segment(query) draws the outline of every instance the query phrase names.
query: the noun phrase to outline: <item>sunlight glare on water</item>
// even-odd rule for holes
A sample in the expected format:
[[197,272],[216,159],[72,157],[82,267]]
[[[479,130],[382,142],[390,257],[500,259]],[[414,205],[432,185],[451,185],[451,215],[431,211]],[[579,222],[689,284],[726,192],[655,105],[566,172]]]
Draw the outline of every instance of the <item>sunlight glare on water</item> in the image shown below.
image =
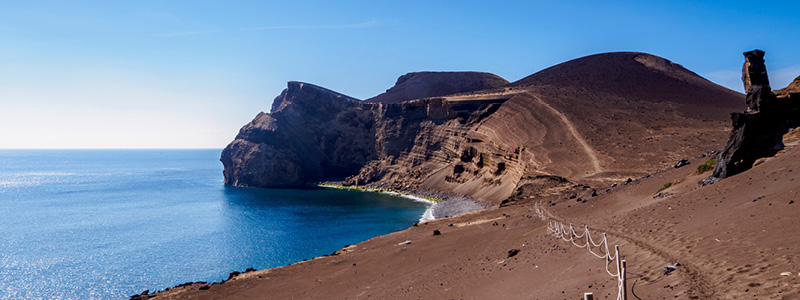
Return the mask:
[[155,291],[190,281],[217,281],[227,278],[228,273],[253,267],[259,269],[281,266],[335,251],[346,245],[360,242],[374,236],[404,229],[420,219],[426,208],[426,204],[388,195],[327,189],[305,190],[240,188],[223,185],[219,150],[0,150],[0,293],[0,299],[122,299],[145,290]]

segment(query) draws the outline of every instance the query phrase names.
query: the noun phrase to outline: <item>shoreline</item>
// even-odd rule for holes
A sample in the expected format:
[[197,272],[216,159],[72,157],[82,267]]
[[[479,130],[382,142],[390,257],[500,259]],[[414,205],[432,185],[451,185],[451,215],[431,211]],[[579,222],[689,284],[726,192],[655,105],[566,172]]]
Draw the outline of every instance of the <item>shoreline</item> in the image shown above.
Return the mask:
[[[432,221],[453,217],[473,211],[482,209],[493,208],[490,204],[481,202],[468,196],[449,194],[441,192],[418,189],[409,189],[399,190],[376,186],[346,186],[330,182],[325,182],[315,185],[320,188],[340,189],[350,191],[380,193],[390,195],[428,204],[428,207],[420,218],[419,222],[409,228]],[[346,245],[342,248],[330,254],[322,254],[307,260],[297,261],[286,265],[263,269],[248,268],[244,271],[231,271],[227,279],[216,282],[209,282],[201,281],[184,283],[162,289],[151,293],[148,289],[139,294],[131,295],[129,299],[147,299],[152,296],[178,288],[199,284],[210,285],[222,284],[240,275],[244,275],[252,272],[273,270],[291,266],[346,252],[351,248],[364,243],[377,237],[400,233],[409,230],[407,228],[381,235],[377,235],[353,245]]]
[[355,186],[345,186],[340,184],[340,182],[323,182],[316,186],[323,188],[331,188],[351,191],[372,192],[387,194],[429,204],[428,208],[420,219],[419,223],[455,216],[476,210],[491,208],[492,205],[474,199],[468,196],[451,194],[442,192],[419,189],[394,189],[377,185]]
[[384,194],[412,200],[418,202],[424,203],[428,206],[425,211],[421,216],[418,222],[420,223],[436,219],[433,213],[433,209],[437,203],[442,200],[435,198],[427,198],[413,195],[389,189],[362,187],[357,186],[353,187],[333,184],[319,184],[316,186],[323,188],[344,190],[349,191],[368,192]]
[[[481,299],[518,298],[559,299],[576,296],[589,292],[610,299],[619,292],[617,279],[607,272],[608,264],[577,244],[553,235],[546,221],[538,218],[535,203],[550,202],[549,213],[566,222],[582,224],[596,236],[608,234],[608,242],[620,246],[619,255],[627,260],[626,272],[635,284],[625,288],[629,294],[644,299],[698,298],[711,299],[722,291],[731,296],[742,298],[763,295],[779,295],[773,298],[794,299],[798,297],[796,270],[786,265],[784,261],[798,257],[790,247],[751,246],[764,241],[785,241],[787,231],[800,206],[795,205],[798,173],[788,171],[800,168],[800,151],[789,150],[758,165],[749,174],[767,173],[763,179],[755,181],[745,176],[734,176],[710,186],[697,188],[697,181],[707,175],[697,173],[694,167],[676,168],[669,166],[658,172],[583,201],[576,201],[571,189],[505,206],[422,223],[397,232],[381,235],[322,256],[281,267],[232,274],[222,282],[185,284],[154,294],[138,295],[135,299],[263,299],[267,297],[277,299]],[[744,276],[742,270],[749,270],[753,251],[777,251],[775,256],[765,256],[758,266],[759,270]],[[671,182],[669,197],[654,197],[665,182]],[[749,188],[749,183],[763,184],[775,192],[768,194]],[[732,215],[745,222],[732,231],[727,221]],[[708,259],[721,251],[727,260]],[[678,266],[672,273],[664,273],[664,266]],[[761,282],[776,282],[782,285],[756,285]],[[775,229],[763,233],[764,223]],[[716,242],[697,243],[703,239]]]

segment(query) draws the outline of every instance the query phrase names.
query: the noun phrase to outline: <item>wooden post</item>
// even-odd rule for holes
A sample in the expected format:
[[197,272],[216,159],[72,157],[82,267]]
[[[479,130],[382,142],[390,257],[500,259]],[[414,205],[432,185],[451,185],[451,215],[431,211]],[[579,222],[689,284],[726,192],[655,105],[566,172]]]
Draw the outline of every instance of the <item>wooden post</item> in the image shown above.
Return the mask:
[[584,293],[584,300],[594,300],[593,293]]
[[585,225],[584,230],[585,228],[585,233],[584,233],[586,237],[587,243],[587,249],[591,251],[592,246],[592,242],[590,238],[589,232],[588,225]]
[[621,269],[622,271],[621,263],[621,259],[618,245],[616,245],[615,248],[616,266],[617,265],[618,276],[621,278]]
[[622,298],[623,300],[627,300],[628,299],[627,294],[627,289],[626,270],[626,260],[621,260],[622,267],[621,271],[622,270],[620,274],[622,282]]

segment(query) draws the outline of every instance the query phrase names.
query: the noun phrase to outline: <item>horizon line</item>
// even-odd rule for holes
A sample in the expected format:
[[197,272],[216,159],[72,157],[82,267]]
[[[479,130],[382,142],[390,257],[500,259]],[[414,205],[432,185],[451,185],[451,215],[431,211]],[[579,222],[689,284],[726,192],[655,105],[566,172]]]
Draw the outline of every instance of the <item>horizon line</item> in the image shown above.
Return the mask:
[[0,151],[9,150],[223,150],[225,147],[219,148],[199,148],[177,147],[171,148],[0,148]]

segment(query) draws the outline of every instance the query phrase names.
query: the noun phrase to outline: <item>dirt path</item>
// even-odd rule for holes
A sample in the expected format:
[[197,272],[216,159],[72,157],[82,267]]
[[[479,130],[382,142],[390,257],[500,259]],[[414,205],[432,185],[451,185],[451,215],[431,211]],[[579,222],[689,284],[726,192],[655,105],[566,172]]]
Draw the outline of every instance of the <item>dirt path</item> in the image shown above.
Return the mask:
[[[688,295],[690,299],[715,299],[716,291],[715,287],[703,276],[696,265],[683,261],[681,268],[681,272],[675,272],[681,277],[681,281],[685,283],[689,286]],[[629,236],[622,233],[604,228],[592,227],[591,231],[596,232],[604,232],[610,237],[618,241],[613,244],[626,244],[633,247],[620,248],[624,251],[630,251],[634,248],[639,251],[647,252],[646,256],[655,256],[660,258],[665,261],[671,262],[678,261],[677,257],[669,253],[668,249],[662,249],[662,247],[654,246],[654,241],[647,241]],[[545,214],[549,219],[568,224],[566,220],[543,209]],[[628,288],[629,296],[633,291],[633,286],[629,283]],[[628,282],[633,282],[630,277],[633,273],[628,272],[629,276]]]
[[554,108],[550,105],[544,101],[538,96],[529,93],[527,94],[537,100],[540,104],[547,108],[555,115],[559,117],[562,122],[566,127],[570,133],[575,139],[582,147],[586,153],[590,160],[594,169],[595,170],[591,173],[583,177],[589,177],[596,174],[603,172],[600,162],[594,150],[586,141],[582,136],[576,129],[573,123],[561,112]]

